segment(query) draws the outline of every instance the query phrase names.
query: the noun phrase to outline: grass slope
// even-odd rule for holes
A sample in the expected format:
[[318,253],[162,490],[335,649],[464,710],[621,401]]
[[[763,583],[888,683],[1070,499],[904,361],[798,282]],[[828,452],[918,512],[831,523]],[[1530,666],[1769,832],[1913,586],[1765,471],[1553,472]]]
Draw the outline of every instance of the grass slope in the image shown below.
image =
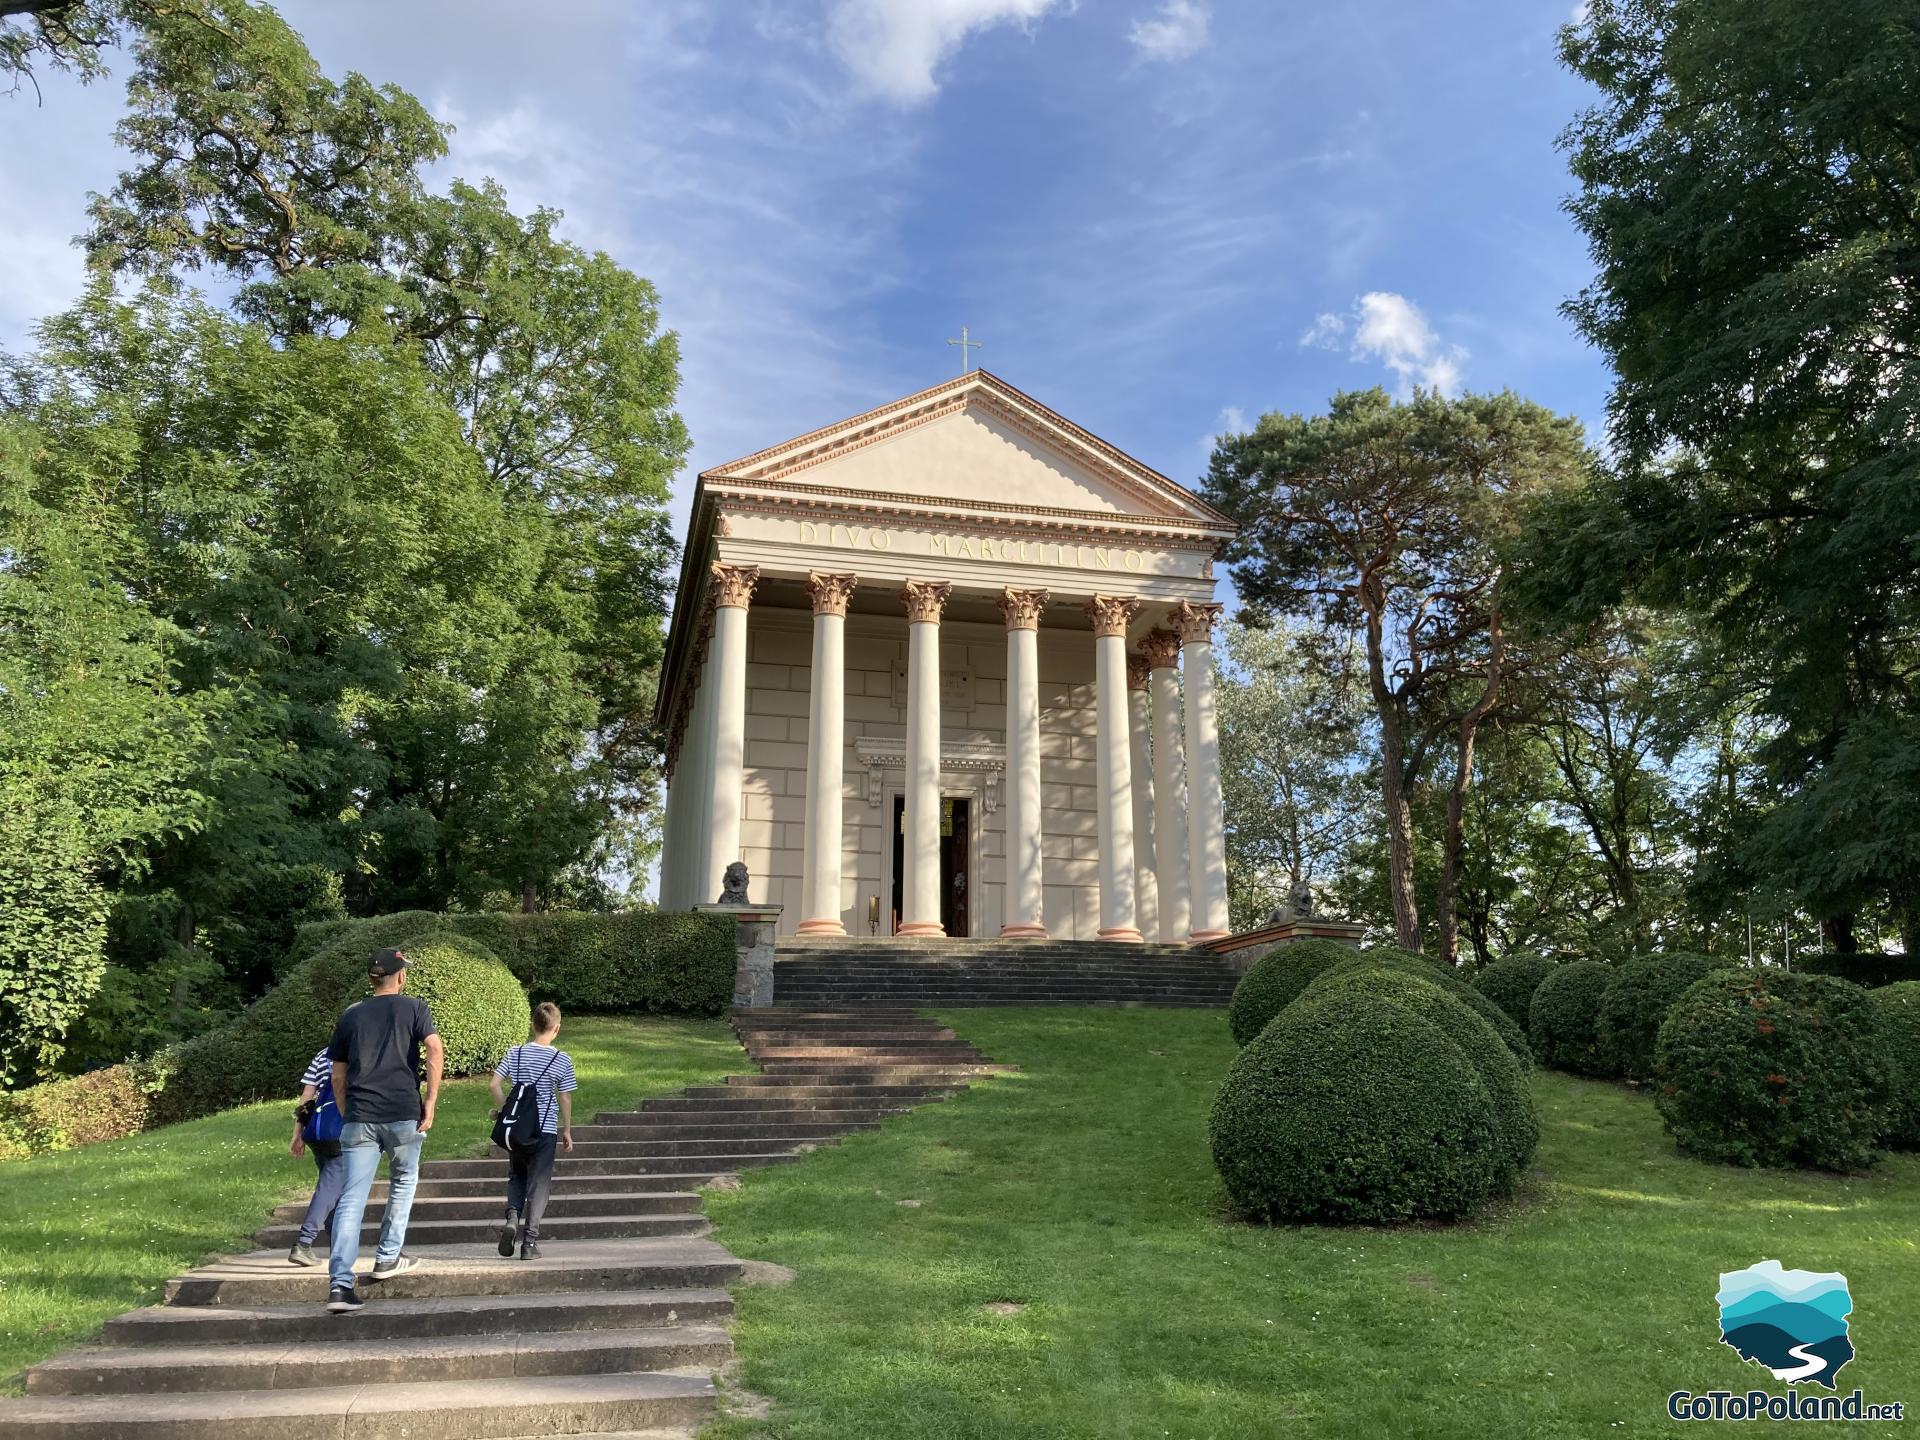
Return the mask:
[[741,1193],[709,1197],[720,1240],[739,1254],[797,1268],[789,1288],[742,1292],[737,1340],[745,1384],[774,1398],[773,1419],[720,1422],[715,1435],[844,1440],[847,1436],[1032,1437],[1541,1436],[1671,1433],[1662,1407],[1671,1389],[1786,1389],[1717,1343],[1717,1274],[1767,1258],[1850,1277],[1857,1358],[1840,1377],[1872,1400],[1920,1399],[1920,1313],[1910,1304],[1920,1237],[1920,1158],[1896,1157],[1867,1178],[1737,1171],[1679,1158],[1645,1096],[1548,1072],[1534,1080],[1545,1126],[1537,1173],[1517,1207],[1472,1225],[1398,1230],[1260,1229],[1228,1221],[1206,1151],[1205,1113],[1235,1048],[1217,1012],[1032,1010],[955,1012],[946,1017],[960,1034],[1023,1071],[791,1165],[752,1174]]
[[[94,1333],[107,1318],[156,1300],[166,1280],[216,1254],[251,1247],[247,1237],[277,1204],[309,1193],[314,1173],[311,1160],[288,1155],[291,1101],[308,1055],[288,1057],[288,1101],[261,1103],[102,1145],[0,1165],[0,1382],[17,1391],[21,1369]],[[584,1018],[567,1020],[561,1042],[576,1061],[578,1121],[601,1109],[627,1108],[642,1098],[711,1082],[743,1067],[740,1048],[723,1020]],[[452,1158],[484,1152],[490,1098],[483,1078],[448,1083],[425,1152],[426,1158]]]

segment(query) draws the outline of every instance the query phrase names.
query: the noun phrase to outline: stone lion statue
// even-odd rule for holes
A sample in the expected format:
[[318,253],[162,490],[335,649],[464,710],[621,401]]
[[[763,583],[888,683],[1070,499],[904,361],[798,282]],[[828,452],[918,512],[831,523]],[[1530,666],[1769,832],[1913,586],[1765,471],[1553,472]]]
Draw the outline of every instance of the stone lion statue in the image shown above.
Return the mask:
[[717,903],[724,905],[749,905],[748,895],[749,871],[744,861],[737,860],[727,865],[723,873],[723,887]]
[[1314,913],[1311,886],[1304,880],[1292,886],[1289,901],[1274,908],[1268,915],[1265,924],[1270,925],[1280,925],[1312,917]]

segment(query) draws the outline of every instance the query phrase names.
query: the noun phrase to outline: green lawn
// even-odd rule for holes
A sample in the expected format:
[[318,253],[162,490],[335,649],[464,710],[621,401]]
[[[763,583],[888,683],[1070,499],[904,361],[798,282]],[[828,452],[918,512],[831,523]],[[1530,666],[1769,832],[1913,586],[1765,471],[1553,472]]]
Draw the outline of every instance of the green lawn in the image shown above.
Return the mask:
[[[97,1331],[107,1318],[156,1299],[167,1279],[215,1254],[249,1247],[248,1237],[277,1203],[305,1195],[315,1174],[310,1160],[288,1155],[291,1101],[298,1083],[289,1083],[288,1102],[264,1103],[98,1146],[0,1165],[0,1384],[16,1389],[22,1368]],[[585,1018],[566,1021],[561,1043],[575,1059],[580,1089],[576,1101],[582,1121],[598,1110],[630,1107],[641,1098],[709,1082],[743,1067],[741,1051],[724,1020]],[[427,1158],[457,1157],[484,1152],[490,1100],[484,1079],[448,1083],[425,1151]],[[294,1082],[309,1056],[288,1057],[288,1071]]]
[[1857,1358],[1840,1376],[1872,1401],[1920,1400],[1920,1158],[1896,1157],[1867,1178],[1740,1172],[1678,1158],[1646,1097],[1545,1072],[1536,1081],[1546,1131],[1530,1193],[1503,1215],[1467,1226],[1397,1230],[1253,1228],[1227,1219],[1205,1147],[1205,1112],[1233,1049],[1219,1013],[1032,1010],[958,1012],[947,1017],[960,1034],[1024,1070],[792,1165],[753,1174],[742,1192],[709,1198],[719,1238],[740,1254],[796,1268],[792,1286],[743,1292],[737,1341],[745,1384],[775,1400],[772,1420],[722,1422],[713,1433],[728,1437],[1069,1437],[1575,1436],[1671,1433],[1663,1402],[1671,1389],[1786,1389],[1717,1343],[1717,1273],[1765,1258],[1849,1275]]

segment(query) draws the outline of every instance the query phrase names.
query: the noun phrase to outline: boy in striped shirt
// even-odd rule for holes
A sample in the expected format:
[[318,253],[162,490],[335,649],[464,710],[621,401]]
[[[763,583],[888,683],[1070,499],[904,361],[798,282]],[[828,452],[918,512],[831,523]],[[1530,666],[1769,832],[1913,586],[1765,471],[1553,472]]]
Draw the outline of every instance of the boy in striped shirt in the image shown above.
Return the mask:
[[497,1115],[505,1103],[505,1085],[526,1083],[534,1085],[542,1136],[540,1143],[529,1150],[511,1152],[505,1220],[498,1241],[498,1254],[511,1258],[517,1241],[521,1260],[538,1258],[540,1222],[548,1201],[557,1149],[572,1152],[571,1109],[576,1080],[572,1058],[554,1046],[562,1022],[558,1006],[544,1001],[533,1009],[531,1041],[508,1050],[489,1080]]
[[327,1048],[323,1047],[312,1059],[301,1078],[301,1089],[293,1123],[293,1132],[289,1150],[296,1158],[310,1151],[318,1171],[316,1185],[288,1259],[294,1265],[310,1267],[319,1263],[311,1248],[321,1228],[331,1229],[330,1221],[345,1184],[345,1168],[338,1141],[305,1141],[304,1134],[306,1108],[316,1099],[321,1084],[330,1082],[331,1064]]

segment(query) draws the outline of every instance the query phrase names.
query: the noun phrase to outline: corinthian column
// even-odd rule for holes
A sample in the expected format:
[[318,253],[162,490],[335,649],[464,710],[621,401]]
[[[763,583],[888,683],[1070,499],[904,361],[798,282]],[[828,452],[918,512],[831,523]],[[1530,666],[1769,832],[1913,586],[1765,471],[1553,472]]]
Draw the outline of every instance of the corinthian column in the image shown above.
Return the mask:
[[1183,600],[1169,614],[1182,640],[1185,689],[1185,716],[1191,796],[1189,819],[1189,852],[1192,914],[1190,937],[1196,943],[1229,934],[1224,827],[1212,651],[1212,628],[1223,607],[1214,603],[1196,605]]
[[940,692],[939,623],[952,587],[946,583],[909,581],[899,592],[908,612],[909,634],[907,717],[905,756],[905,842],[903,847],[902,920],[900,934],[936,937],[945,933],[940,918]]
[[1133,807],[1130,773],[1125,630],[1138,602],[1126,597],[1095,596],[1085,607],[1096,636],[1097,814],[1100,854],[1100,927],[1097,933],[1100,939],[1138,942],[1143,938],[1136,922],[1134,880]]
[[1143,657],[1127,656],[1127,692],[1136,923],[1144,938],[1159,934],[1158,895],[1155,861],[1159,839],[1155,824],[1153,781],[1151,771],[1148,696],[1149,670]]
[[1154,852],[1160,942],[1167,944],[1186,943],[1190,926],[1187,793],[1185,768],[1181,751],[1180,693],[1178,684],[1179,636],[1165,629],[1155,629],[1144,638],[1142,649],[1149,668],[1153,739]]
[[708,661],[708,681],[712,685],[711,750],[712,799],[708,845],[701,889],[709,896],[719,896],[724,868],[740,858],[747,656],[747,609],[759,576],[758,567],[716,564],[711,569],[714,604],[713,634]]
[[999,601],[1008,633],[1006,752],[1007,757],[1005,922],[1000,933],[1007,937],[1045,939],[1042,838],[1037,639],[1038,619],[1048,600],[1048,591],[1007,589]]
[[848,603],[857,583],[854,575],[810,573],[808,580],[814,615],[804,834],[801,935],[845,935],[840,917],[842,881],[844,726],[844,629]]

